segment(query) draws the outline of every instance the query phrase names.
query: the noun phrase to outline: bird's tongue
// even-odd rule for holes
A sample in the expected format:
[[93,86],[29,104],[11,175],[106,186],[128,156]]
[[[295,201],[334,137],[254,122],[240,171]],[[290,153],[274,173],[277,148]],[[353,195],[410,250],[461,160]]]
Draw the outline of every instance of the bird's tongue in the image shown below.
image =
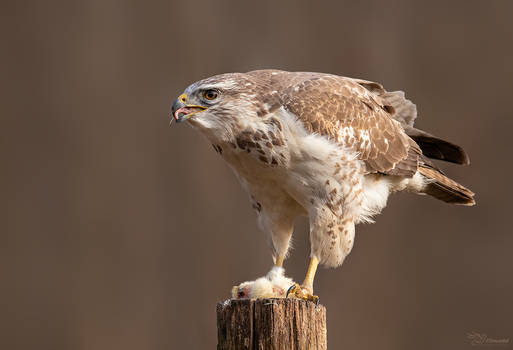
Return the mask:
[[183,107],[176,110],[176,111],[173,116],[177,123],[178,122],[182,122],[188,119],[189,115],[192,113],[198,112],[203,110],[202,108],[198,107]]

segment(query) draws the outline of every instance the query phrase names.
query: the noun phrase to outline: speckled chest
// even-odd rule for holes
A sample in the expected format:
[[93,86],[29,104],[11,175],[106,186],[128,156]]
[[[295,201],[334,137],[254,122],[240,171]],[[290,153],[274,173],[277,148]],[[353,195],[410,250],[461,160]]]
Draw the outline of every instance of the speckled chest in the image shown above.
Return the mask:
[[286,165],[289,160],[289,154],[287,146],[287,139],[283,131],[283,125],[277,118],[273,117],[257,123],[252,123],[248,125],[239,125],[233,128],[233,137],[229,140],[219,141],[211,144],[215,151],[222,156],[226,161],[234,166],[239,170],[250,168],[271,169]]

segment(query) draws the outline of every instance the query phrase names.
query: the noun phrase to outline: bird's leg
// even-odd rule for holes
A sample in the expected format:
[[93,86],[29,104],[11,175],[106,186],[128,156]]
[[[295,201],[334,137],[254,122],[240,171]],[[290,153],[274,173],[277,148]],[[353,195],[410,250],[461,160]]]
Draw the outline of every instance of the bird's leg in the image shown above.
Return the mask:
[[316,257],[312,257],[310,261],[306,276],[304,281],[302,285],[302,288],[306,289],[311,295],[313,292],[313,283],[316,272],[319,262],[317,258]]
[[287,297],[291,295],[296,298],[312,301],[318,305],[319,300],[319,296],[313,295],[313,283],[315,275],[319,262],[319,261],[316,257],[312,257],[310,261],[306,276],[304,281],[301,286],[297,283],[290,287],[287,293]]
[[283,267],[284,257],[285,256],[277,256],[274,260],[274,265],[279,267]]

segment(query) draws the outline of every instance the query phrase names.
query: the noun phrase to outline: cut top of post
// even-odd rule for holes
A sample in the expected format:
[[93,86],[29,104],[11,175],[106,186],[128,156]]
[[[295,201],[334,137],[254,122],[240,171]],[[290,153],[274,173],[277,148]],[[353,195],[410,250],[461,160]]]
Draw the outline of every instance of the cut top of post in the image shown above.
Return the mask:
[[272,349],[289,350],[303,349],[314,350],[327,349],[326,310],[324,306],[315,304],[309,301],[292,299],[255,299],[227,300],[217,304],[218,349],[225,350],[246,349],[251,350],[256,349],[263,350]]

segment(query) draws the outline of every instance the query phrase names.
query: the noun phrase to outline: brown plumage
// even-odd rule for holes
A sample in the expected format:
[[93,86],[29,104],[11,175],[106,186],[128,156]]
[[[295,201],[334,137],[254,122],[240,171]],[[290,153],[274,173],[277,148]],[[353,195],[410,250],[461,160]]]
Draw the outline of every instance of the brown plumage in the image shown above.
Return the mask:
[[424,131],[418,129],[413,126],[417,115],[417,110],[415,104],[405,98],[404,91],[387,92],[380,84],[361,80],[359,82],[369,90],[379,95],[383,100],[385,105],[387,105],[391,115],[394,119],[400,122],[406,134],[420,147],[422,154],[419,159],[420,160],[418,169],[421,174],[427,178],[429,182],[423,192],[447,203],[465,205],[475,205],[474,193],[460,184],[444,175],[442,171],[435,166],[428,158],[441,160],[464,165],[470,165],[470,159],[464,150],[459,146],[450,142],[441,139]]
[[[475,204],[473,193],[444,174],[429,158],[468,165],[469,159],[461,147],[415,128],[416,106],[400,91],[388,92],[378,83],[328,74],[271,70],[260,70],[246,73],[230,73],[208,78],[190,85],[172,105],[172,115],[178,121],[186,120],[209,139],[215,150],[232,168],[250,197],[258,216],[261,228],[268,233],[275,265],[280,268],[288,252],[296,217],[307,216],[310,223],[311,260],[303,287],[293,286],[292,293],[297,297],[313,300],[313,277],[318,264],[333,267],[340,266],[353,247],[355,238],[355,224],[368,222],[384,208],[391,193],[406,191],[428,195],[448,203],[467,205]],[[235,287],[238,293],[249,286],[255,287],[256,282]]]
[[409,139],[398,122],[391,118],[389,113],[381,102],[353,79],[328,75],[321,75],[302,82],[285,93],[288,98],[283,102],[286,109],[299,117],[310,131],[329,136],[337,142],[343,142],[350,147],[354,147],[360,154],[359,159],[364,160],[368,167],[369,172],[377,172],[394,175],[406,175],[413,176],[417,169],[416,156],[420,151],[417,145]]
[[475,205],[474,193],[465,187],[444,175],[440,170],[425,164],[419,165],[419,172],[424,176],[430,180],[430,181],[424,190],[425,193],[445,202],[453,204],[465,205],[470,206]]
[[[364,160],[369,173],[373,172],[390,175],[411,177],[418,171],[432,182],[425,188],[425,193],[449,203],[468,205],[475,204],[472,192],[444,175],[435,167],[425,168],[422,161],[426,157],[466,165],[470,163],[469,157],[461,147],[413,127],[417,113],[416,106],[406,98],[403,91],[387,92],[379,83],[319,73],[296,73],[292,78],[284,77],[290,86],[283,94],[282,103],[286,109],[298,117],[309,131],[328,136],[338,142],[342,142],[359,152],[359,159]],[[265,77],[277,79],[283,74],[291,74],[285,71],[271,77],[269,70],[250,72],[260,78]]]
[[[271,116],[281,107],[295,115],[309,132],[319,134],[358,152],[358,159],[364,161],[367,173],[377,173],[385,175],[411,177],[418,171],[427,158],[436,159],[466,165],[471,162],[462,147],[414,127],[417,111],[415,104],[405,98],[404,92],[400,91],[387,92],[381,84],[375,82],[322,73],[302,72],[290,72],[275,70],[258,70],[243,74],[231,73],[206,79],[201,83],[217,83],[223,80],[236,79],[248,96],[252,94],[259,97],[252,102],[258,116],[268,124],[279,123],[277,119]],[[473,200],[462,201],[452,197],[461,192],[462,186],[454,182],[445,181],[443,186],[429,185],[427,194],[450,203],[473,205]],[[472,197],[473,193],[467,189],[467,196]],[[273,144],[283,142],[275,138]],[[431,163],[431,169],[438,169]],[[246,138],[252,135],[241,135]],[[430,177],[421,172],[426,178]],[[451,184],[458,185],[451,188]],[[445,192],[446,196],[439,194]]]

